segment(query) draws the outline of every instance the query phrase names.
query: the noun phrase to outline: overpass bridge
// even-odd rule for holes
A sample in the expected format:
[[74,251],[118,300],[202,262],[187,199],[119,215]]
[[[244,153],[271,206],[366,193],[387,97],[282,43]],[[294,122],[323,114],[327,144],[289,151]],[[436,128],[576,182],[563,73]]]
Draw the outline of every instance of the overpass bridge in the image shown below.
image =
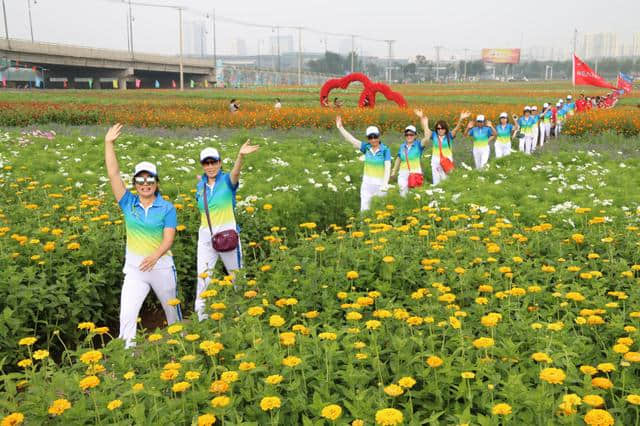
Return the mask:
[[[93,88],[101,88],[101,82],[111,86],[113,80],[117,80],[119,89],[133,88],[136,80],[140,80],[143,87],[153,87],[157,80],[162,87],[171,87],[172,81],[180,82],[180,57],[84,47],[60,44],[37,42],[15,39],[0,39],[0,57],[9,60],[45,69],[44,76],[46,87],[52,87],[50,83],[68,81],[68,87],[87,86],[89,79],[93,82]],[[184,57],[182,63],[184,81],[207,82],[214,83],[216,79],[213,61],[199,58]]]

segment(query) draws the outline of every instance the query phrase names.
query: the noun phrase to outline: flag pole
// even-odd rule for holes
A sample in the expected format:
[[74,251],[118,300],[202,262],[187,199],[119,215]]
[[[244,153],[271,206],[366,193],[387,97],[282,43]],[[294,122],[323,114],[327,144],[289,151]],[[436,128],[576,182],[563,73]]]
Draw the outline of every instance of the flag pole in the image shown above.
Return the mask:
[[575,65],[576,52],[577,36],[578,30],[574,29],[573,45],[572,64],[572,73],[573,93],[574,98],[575,96],[575,88],[576,84],[575,79],[575,70],[576,72]]

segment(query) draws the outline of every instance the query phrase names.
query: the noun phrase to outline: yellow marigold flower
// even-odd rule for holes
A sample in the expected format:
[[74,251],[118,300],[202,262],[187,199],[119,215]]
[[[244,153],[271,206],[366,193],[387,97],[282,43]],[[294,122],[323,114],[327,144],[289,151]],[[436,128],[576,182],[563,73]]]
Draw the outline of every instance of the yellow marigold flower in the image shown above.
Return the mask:
[[216,417],[212,414],[205,414],[199,416],[197,425],[200,426],[212,426],[215,422],[216,424]]
[[624,358],[626,361],[633,362],[640,362],[640,352],[628,352],[624,354]]
[[392,397],[403,395],[404,391],[401,386],[399,386],[395,384],[391,384],[385,387],[384,386],[384,391],[387,395],[394,396]]
[[92,350],[87,352],[86,352],[80,356],[80,361],[86,364],[91,364],[96,363],[101,360],[103,356],[101,352],[96,350]]
[[97,376],[93,375],[92,375],[82,379],[79,383],[80,389],[84,390],[96,387],[100,384],[100,380]]
[[71,404],[68,400],[64,399],[58,399],[54,401],[48,409],[49,414],[54,416],[58,416],[64,413],[67,409],[71,408]]
[[590,395],[586,395],[582,398],[583,402],[590,406],[594,407],[598,407],[603,406],[605,401],[604,400],[601,396],[597,395],[589,394]]
[[94,261],[92,260],[84,260],[83,262],[82,260],[82,265],[86,267],[89,267],[94,265]]
[[280,408],[281,404],[281,402],[280,398],[273,396],[269,396],[271,397],[263,397],[260,403],[260,406],[263,411],[268,411]]
[[599,363],[596,368],[601,371],[607,373],[611,372],[616,370],[615,365],[611,363]]
[[122,401],[118,399],[110,401],[107,405],[107,408],[111,411],[112,411],[122,406]]
[[341,415],[342,413],[342,409],[339,405],[333,404],[326,406],[322,409],[321,414],[322,417],[327,419],[333,421],[337,420]]
[[129,380],[135,377],[135,372],[133,371],[129,371],[123,375],[123,377],[125,380]]
[[227,392],[229,389],[229,383],[226,382],[222,380],[217,380],[213,382],[212,382],[209,389],[211,393],[221,394]]
[[21,338],[18,343],[21,346],[30,346],[34,344],[37,340],[37,338],[35,337],[24,337],[26,338]]
[[398,380],[398,385],[404,388],[408,389],[413,387],[416,383],[415,379],[411,378],[413,377],[406,376]]
[[607,378],[601,377],[597,377],[592,379],[591,383],[593,387],[595,387],[603,389],[610,389],[613,387],[613,383]]
[[255,369],[256,366],[254,362],[241,362],[238,367],[239,370],[242,371],[249,371],[253,369]]
[[204,351],[207,355],[212,356],[217,355],[224,347],[222,343],[205,340],[206,341],[202,341],[199,345],[199,348]]
[[150,342],[153,342],[161,340],[164,337],[160,334],[156,334],[158,333],[149,335],[147,340]]
[[160,377],[163,381],[167,381],[175,379],[179,375],[179,371],[175,369],[166,369],[161,372]]
[[49,355],[49,351],[45,350],[36,350],[33,354],[33,358],[37,360],[41,360],[48,357]]
[[395,260],[393,256],[386,256],[381,260],[385,263],[393,263]]
[[318,338],[321,340],[325,340],[334,341],[338,338],[337,337],[336,333],[328,332],[323,332],[318,334]]
[[626,396],[626,401],[634,405],[640,405],[640,395],[634,394],[630,394]]
[[346,314],[346,318],[347,320],[356,321],[362,319],[363,315],[358,312],[354,311],[351,311]]
[[170,334],[175,334],[180,332],[183,330],[183,326],[179,324],[175,324],[177,325],[172,325],[167,328],[167,333]]
[[443,361],[440,357],[436,356],[429,356],[426,361],[427,365],[429,365],[429,367],[434,368],[440,367],[443,363]]
[[142,391],[144,388],[144,384],[142,383],[135,383],[132,387],[133,392],[137,393],[138,392]]
[[67,249],[70,250],[78,250],[80,248],[80,244],[76,242],[72,242],[67,245]]
[[281,316],[277,315],[271,315],[269,319],[269,325],[273,327],[281,327],[283,324],[284,326],[285,321]]
[[3,420],[2,421],[1,425],[4,426],[12,426],[21,424],[24,420],[24,416],[22,413],[18,412],[14,412],[1,419]]
[[459,320],[455,317],[449,317],[449,323],[452,328],[456,329],[460,329],[461,327],[461,321]]
[[200,373],[197,371],[187,371],[185,374],[185,378],[190,381],[196,380],[200,377]]
[[212,399],[211,401],[211,405],[215,408],[223,408],[229,405],[230,401],[231,401],[229,397],[222,395],[224,396],[218,396]]
[[587,412],[583,419],[585,423],[590,426],[610,426],[614,425],[615,421],[613,417],[607,411],[600,409],[592,409]]
[[546,368],[541,371],[539,376],[541,380],[543,380],[551,384],[562,384],[566,376],[563,370],[555,368]]
[[503,403],[497,403],[499,404],[495,404],[492,408],[492,414],[495,415],[508,415],[512,413],[512,408],[509,404]]
[[279,339],[280,343],[284,346],[290,346],[294,345],[296,341],[296,337],[295,333],[291,332],[282,332],[284,333],[280,333]]
[[358,278],[359,276],[358,272],[356,271],[348,271],[346,274],[346,278],[349,280],[354,280]]
[[493,346],[495,341],[491,338],[483,337],[476,339],[473,342],[473,346],[478,349],[483,348],[488,348]]
[[462,378],[465,379],[471,379],[475,378],[475,373],[471,372],[462,372],[461,375]]
[[394,426],[402,424],[403,420],[403,416],[402,412],[396,409],[392,408],[386,408],[377,411],[375,415],[376,424],[382,426]]
[[26,358],[19,361],[17,364],[19,367],[24,368],[30,367],[33,363],[31,359],[30,358]]
[[220,379],[225,382],[229,384],[230,384],[238,380],[239,376],[239,374],[235,371],[226,371],[221,374],[221,375]]
[[265,381],[266,383],[272,385],[276,385],[282,382],[283,378],[283,376],[279,375],[271,375],[267,377],[266,376]]
[[294,356],[291,356],[287,357],[282,360],[282,364],[288,367],[294,367],[298,365],[302,362],[300,358]]
[[550,356],[545,353],[537,352],[533,354],[532,354],[531,358],[535,361],[537,362],[552,363],[552,360]]
[[186,382],[182,381],[184,382],[179,382],[174,384],[172,387],[172,391],[176,393],[180,393],[186,391],[191,385],[190,383]]

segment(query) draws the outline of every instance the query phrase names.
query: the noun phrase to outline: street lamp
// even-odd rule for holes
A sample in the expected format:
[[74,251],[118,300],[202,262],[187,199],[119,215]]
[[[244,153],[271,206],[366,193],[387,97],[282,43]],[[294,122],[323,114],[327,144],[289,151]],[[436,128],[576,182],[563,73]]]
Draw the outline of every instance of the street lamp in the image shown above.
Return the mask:
[[[33,43],[34,42],[33,27],[32,21],[31,6],[31,0],[26,0],[28,8],[28,12],[30,29],[31,42]],[[37,4],[37,0],[32,0],[34,1],[34,5]]]

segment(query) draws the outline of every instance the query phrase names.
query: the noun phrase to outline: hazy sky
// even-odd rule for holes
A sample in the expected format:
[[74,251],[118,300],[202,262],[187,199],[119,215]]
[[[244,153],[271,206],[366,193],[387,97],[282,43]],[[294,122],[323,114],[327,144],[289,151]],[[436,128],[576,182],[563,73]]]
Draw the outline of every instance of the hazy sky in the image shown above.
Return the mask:
[[[470,48],[469,57],[478,56],[481,47],[518,47],[529,48],[535,46],[568,50],[571,46],[574,27],[579,30],[578,45],[585,33],[614,32],[618,34],[618,43],[631,44],[632,33],[640,31],[640,0],[529,1],[457,0],[436,1],[398,0],[394,1],[248,0],[233,1],[205,0],[143,0],[150,3],[169,5],[177,4],[204,11],[215,9],[218,16],[216,35],[218,55],[236,53],[237,38],[245,41],[247,54],[255,54],[260,46],[261,53],[271,53],[269,37],[275,34],[270,28],[256,28],[224,22],[225,17],[259,24],[310,27],[318,30],[360,35],[371,38],[397,40],[394,46],[394,57],[414,57],[417,53],[433,58],[436,44],[444,46],[441,57],[462,56],[464,48]],[[31,0],[34,37],[39,41],[66,43],[127,50],[126,13],[127,7],[118,0],[35,0]],[[138,51],[172,54],[178,51],[178,13],[174,10],[134,6],[134,48]],[[4,0],[7,8],[10,37],[30,39],[27,0]],[[356,39],[356,48],[366,54],[387,56],[386,43]],[[325,51],[324,35],[303,31],[304,51]],[[350,38],[327,36],[326,45],[332,52],[350,48]],[[205,20],[205,16],[185,12],[185,43],[189,43],[190,21]],[[294,35],[294,49],[298,43],[296,30],[282,29],[281,36]],[[208,52],[212,51],[211,32],[206,35]],[[4,38],[4,27],[0,21],[1,34]],[[205,25],[210,31],[211,19]]]

